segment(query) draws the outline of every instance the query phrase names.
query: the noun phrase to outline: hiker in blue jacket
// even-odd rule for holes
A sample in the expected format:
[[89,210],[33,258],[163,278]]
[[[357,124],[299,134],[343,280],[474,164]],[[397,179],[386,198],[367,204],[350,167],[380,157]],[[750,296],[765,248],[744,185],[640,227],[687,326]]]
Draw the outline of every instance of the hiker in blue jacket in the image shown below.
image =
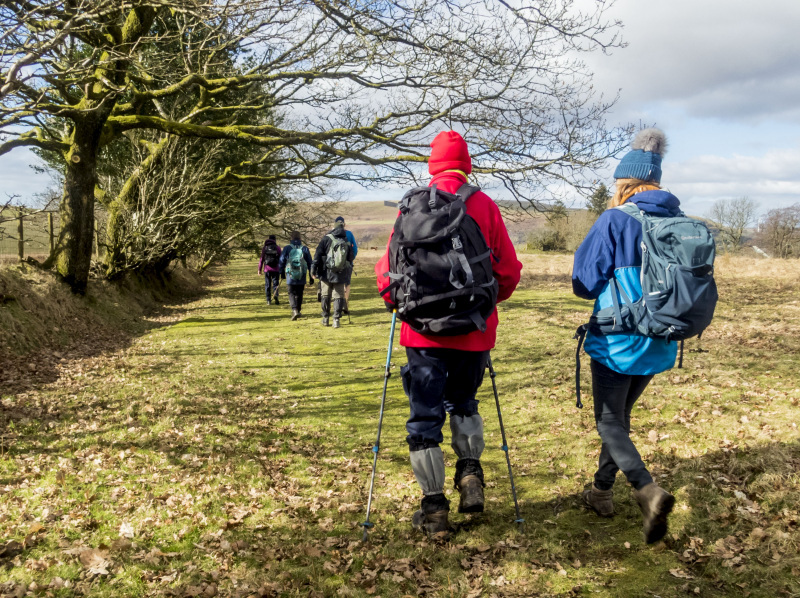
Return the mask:
[[301,234],[297,231],[292,231],[290,244],[284,247],[279,262],[279,268],[287,283],[289,302],[292,313],[291,320],[297,320],[301,315],[304,290],[307,275],[310,285],[314,285],[314,280],[311,274],[312,259],[309,248],[302,243]]
[[[652,543],[661,539],[667,532],[667,517],[674,506],[674,497],[655,483],[630,437],[630,417],[633,406],[655,374],[674,367],[678,343],[644,336],[635,332],[601,335],[592,333],[591,328],[586,335],[584,350],[590,355],[595,419],[602,442],[598,468],[592,485],[583,492],[583,500],[599,515],[607,518],[614,514],[612,489],[617,472],[621,469],[634,489],[633,494],[641,508],[646,542]],[[614,278],[633,302],[642,296],[640,277],[642,261],[642,224],[621,210],[608,209],[597,220],[575,253],[572,280],[574,293],[581,298],[595,300],[595,312],[612,304],[610,279]],[[659,129],[645,129],[635,136],[631,151],[624,156],[614,172],[616,191],[609,203],[610,208],[631,202],[650,215],[660,217],[680,216],[679,199],[660,187],[662,158],[666,148],[666,138]]]

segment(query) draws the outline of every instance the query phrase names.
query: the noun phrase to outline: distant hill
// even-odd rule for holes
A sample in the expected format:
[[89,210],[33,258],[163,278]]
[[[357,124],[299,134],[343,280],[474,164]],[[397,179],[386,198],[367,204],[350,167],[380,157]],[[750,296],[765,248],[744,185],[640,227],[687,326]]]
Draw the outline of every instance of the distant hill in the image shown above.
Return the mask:
[[[346,221],[347,228],[352,231],[359,246],[383,248],[386,244],[397,217],[397,209],[385,206],[382,202],[354,202],[344,202],[340,207],[339,211]],[[512,240],[515,244],[524,244],[529,234],[536,229],[544,226],[544,217],[540,215],[532,216],[526,214],[509,202],[505,202],[501,206],[509,233]]]

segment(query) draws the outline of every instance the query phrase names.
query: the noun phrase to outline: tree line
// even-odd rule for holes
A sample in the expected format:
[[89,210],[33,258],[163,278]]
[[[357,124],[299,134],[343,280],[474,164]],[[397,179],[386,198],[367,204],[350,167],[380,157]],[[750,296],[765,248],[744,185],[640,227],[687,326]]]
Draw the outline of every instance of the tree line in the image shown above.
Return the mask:
[[[714,202],[705,217],[715,237],[718,250],[735,254],[748,242],[755,244],[770,257],[785,258],[800,258],[800,202],[789,207],[772,209],[762,217],[758,217],[758,204],[747,196],[729,199],[719,199]],[[568,210],[564,202],[555,202],[545,213],[547,222],[545,226],[531,235],[528,240],[528,247],[540,251],[575,251],[596,219],[608,208],[608,203],[612,196],[611,191],[601,182],[585,201],[585,210]]]

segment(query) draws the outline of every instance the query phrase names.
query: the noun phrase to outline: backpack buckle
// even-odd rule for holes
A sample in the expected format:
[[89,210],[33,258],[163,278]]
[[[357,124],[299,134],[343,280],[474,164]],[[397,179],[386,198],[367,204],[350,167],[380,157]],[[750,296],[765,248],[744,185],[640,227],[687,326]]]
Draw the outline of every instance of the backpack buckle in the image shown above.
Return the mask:
[[452,237],[452,241],[453,249],[457,250],[462,250],[463,246],[459,236],[457,235],[456,235]]

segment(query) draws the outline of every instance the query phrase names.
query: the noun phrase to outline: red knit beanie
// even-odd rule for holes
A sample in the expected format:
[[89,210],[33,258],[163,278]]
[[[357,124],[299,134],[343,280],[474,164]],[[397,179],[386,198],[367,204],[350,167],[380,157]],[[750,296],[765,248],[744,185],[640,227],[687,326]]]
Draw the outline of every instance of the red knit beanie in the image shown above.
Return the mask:
[[432,176],[444,171],[456,169],[468,174],[472,172],[472,165],[471,160],[466,143],[460,134],[454,131],[443,131],[437,135],[431,144],[432,149],[428,164],[428,170]]

